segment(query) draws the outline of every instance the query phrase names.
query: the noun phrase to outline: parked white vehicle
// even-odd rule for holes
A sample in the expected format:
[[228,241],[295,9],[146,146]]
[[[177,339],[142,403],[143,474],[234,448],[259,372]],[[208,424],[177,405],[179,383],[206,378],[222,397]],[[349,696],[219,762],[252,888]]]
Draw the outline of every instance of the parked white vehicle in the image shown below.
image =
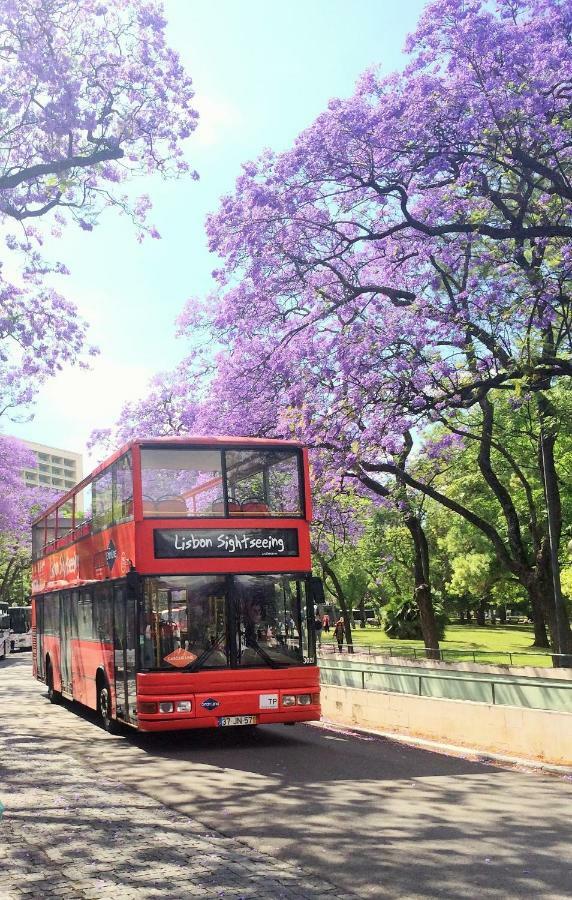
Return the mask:
[[7,657],[10,651],[10,623],[7,604],[0,604],[0,659],[3,659]]
[[10,625],[10,648],[11,652],[18,650],[32,650],[31,606],[22,606],[20,607],[10,607],[8,610]]

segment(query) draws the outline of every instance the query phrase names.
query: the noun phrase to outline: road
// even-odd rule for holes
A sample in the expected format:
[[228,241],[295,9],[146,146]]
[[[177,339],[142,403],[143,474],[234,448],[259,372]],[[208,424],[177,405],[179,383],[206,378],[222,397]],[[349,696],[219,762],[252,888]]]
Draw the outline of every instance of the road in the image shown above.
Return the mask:
[[74,706],[51,707],[23,657],[0,669],[0,713],[16,741],[40,740],[81,762],[97,779],[109,776],[212,829],[280,860],[293,862],[337,885],[341,896],[393,898],[569,898],[572,894],[572,783],[565,779],[529,772],[504,769],[403,745],[384,738],[324,726],[267,726],[248,734],[235,730],[146,736],[133,733],[113,738],[98,728],[91,714]]

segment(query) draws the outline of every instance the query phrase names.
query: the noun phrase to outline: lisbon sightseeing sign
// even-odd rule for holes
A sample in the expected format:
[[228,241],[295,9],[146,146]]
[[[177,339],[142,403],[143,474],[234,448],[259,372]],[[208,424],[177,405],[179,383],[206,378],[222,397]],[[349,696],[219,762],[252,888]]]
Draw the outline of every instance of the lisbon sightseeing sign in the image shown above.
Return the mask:
[[220,558],[243,557],[289,557],[298,555],[298,537],[296,529],[155,529],[154,534],[155,558],[194,558],[215,557]]

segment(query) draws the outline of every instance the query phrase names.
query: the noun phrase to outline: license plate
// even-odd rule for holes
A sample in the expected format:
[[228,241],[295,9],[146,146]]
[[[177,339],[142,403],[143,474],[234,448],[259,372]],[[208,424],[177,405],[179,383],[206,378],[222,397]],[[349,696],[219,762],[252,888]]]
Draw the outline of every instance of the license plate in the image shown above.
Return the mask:
[[220,717],[218,720],[218,725],[223,727],[225,726],[248,725],[256,725],[256,715],[243,715],[241,716],[232,716]]

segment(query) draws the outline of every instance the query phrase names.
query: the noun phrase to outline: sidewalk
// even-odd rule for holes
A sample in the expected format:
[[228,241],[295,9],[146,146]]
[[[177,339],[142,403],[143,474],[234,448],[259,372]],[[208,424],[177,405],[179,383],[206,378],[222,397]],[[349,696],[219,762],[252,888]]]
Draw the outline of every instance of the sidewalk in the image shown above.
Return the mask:
[[[0,797],[6,808],[0,824],[0,900],[43,900],[49,898],[68,900],[95,900],[101,898],[144,900],[151,898],[175,900],[198,897],[231,898],[250,900],[307,900],[336,896],[339,890],[296,867],[268,857],[202,825],[113,780],[113,752],[116,739],[109,738],[109,777],[99,777],[72,755],[53,750],[38,725],[38,718],[57,714],[37,692],[10,691],[10,673],[3,662],[0,666]],[[74,729],[80,727],[85,739],[101,734],[93,723],[75,720]],[[225,802],[221,796],[221,817]]]

